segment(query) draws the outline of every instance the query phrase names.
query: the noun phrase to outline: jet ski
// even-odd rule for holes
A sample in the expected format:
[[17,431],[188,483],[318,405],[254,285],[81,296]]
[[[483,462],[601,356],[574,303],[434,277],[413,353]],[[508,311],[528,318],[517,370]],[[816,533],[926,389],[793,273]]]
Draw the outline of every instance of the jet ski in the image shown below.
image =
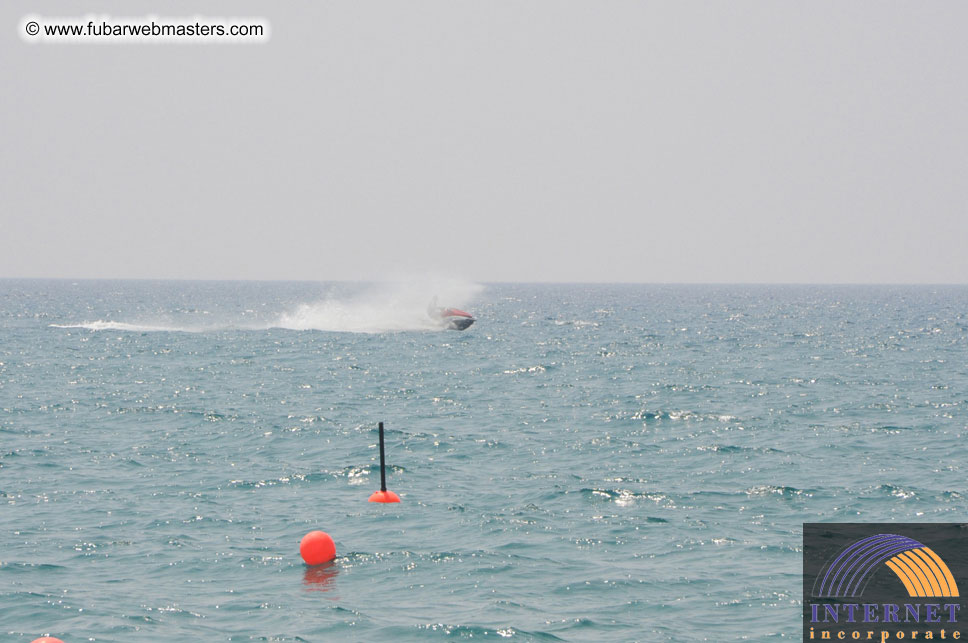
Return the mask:
[[442,308],[437,306],[437,300],[435,296],[427,310],[429,316],[434,320],[440,324],[442,328],[452,330],[464,330],[471,326],[476,320],[470,313],[454,308]]

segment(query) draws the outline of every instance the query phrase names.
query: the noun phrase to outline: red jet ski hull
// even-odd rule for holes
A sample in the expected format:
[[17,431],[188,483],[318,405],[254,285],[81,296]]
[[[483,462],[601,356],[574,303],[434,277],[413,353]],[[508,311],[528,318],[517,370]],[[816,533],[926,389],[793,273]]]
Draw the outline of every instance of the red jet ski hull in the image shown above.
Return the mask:
[[469,327],[476,321],[474,317],[465,311],[454,308],[435,308],[433,302],[428,310],[429,315],[440,322],[445,329],[456,330],[464,330]]

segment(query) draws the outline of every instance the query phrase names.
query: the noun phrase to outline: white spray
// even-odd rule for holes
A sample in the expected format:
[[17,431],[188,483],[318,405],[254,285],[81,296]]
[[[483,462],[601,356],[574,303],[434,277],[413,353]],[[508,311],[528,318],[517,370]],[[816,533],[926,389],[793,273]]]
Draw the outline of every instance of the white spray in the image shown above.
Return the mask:
[[428,304],[436,296],[440,306],[461,308],[470,306],[484,288],[479,284],[453,279],[429,278],[423,277],[361,286],[351,294],[333,294],[318,301],[295,304],[267,321],[257,322],[242,320],[219,323],[190,323],[179,324],[152,322],[99,321],[50,325],[59,328],[80,328],[96,331],[109,330],[135,332],[210,332],[224,330],[265,330],[271,328],[341,332],[377,333],[394,331],[439,330],[440,326],[427,315]]

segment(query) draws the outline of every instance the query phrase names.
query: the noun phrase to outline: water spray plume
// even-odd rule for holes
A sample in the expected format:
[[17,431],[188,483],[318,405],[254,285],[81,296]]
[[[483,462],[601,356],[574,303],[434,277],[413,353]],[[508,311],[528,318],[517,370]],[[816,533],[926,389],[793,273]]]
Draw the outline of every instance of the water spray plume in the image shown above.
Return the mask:
[[96,331],[147,332],[214,332],[230,330],[255,331],[277,328],[291,330],[314,330],[336,332],[374,333],[400,331],[429,331],[440,330],[439,324],[427,315],[427,304],[435,295],[449,306],[460,307],[469,305],[483,290],[482,285],[451,279],[407,280],[367,285],[352,293],[333,293],[320,300],[289,305],[281,312],[265,317],[260,321],[249,319],[230,319],[215,323],[206,318],[201,324],[196,317],[187,317],[176,323],[170,321],[140,320],[121,321],[101,320],[49,325],[52,327]]

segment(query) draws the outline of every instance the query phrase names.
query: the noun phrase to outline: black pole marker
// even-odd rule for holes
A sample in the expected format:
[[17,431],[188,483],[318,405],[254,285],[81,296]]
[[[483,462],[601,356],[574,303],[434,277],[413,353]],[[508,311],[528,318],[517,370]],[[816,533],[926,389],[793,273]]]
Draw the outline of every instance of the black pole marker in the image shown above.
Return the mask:
[[400,498],[396,493],[387,490],[386,481],[385,449],[384,442],[384,423],[379,421],[379,439],[380,461],[381,483],[381,490],[373,493],[369,499],[370,502],[386,503],[400,503]]
[[386,479],[385,454],[384,439],[384,425],[382,421],[379,424],[379,444],[380,456],[381,478],[381,492],[387,492]]

